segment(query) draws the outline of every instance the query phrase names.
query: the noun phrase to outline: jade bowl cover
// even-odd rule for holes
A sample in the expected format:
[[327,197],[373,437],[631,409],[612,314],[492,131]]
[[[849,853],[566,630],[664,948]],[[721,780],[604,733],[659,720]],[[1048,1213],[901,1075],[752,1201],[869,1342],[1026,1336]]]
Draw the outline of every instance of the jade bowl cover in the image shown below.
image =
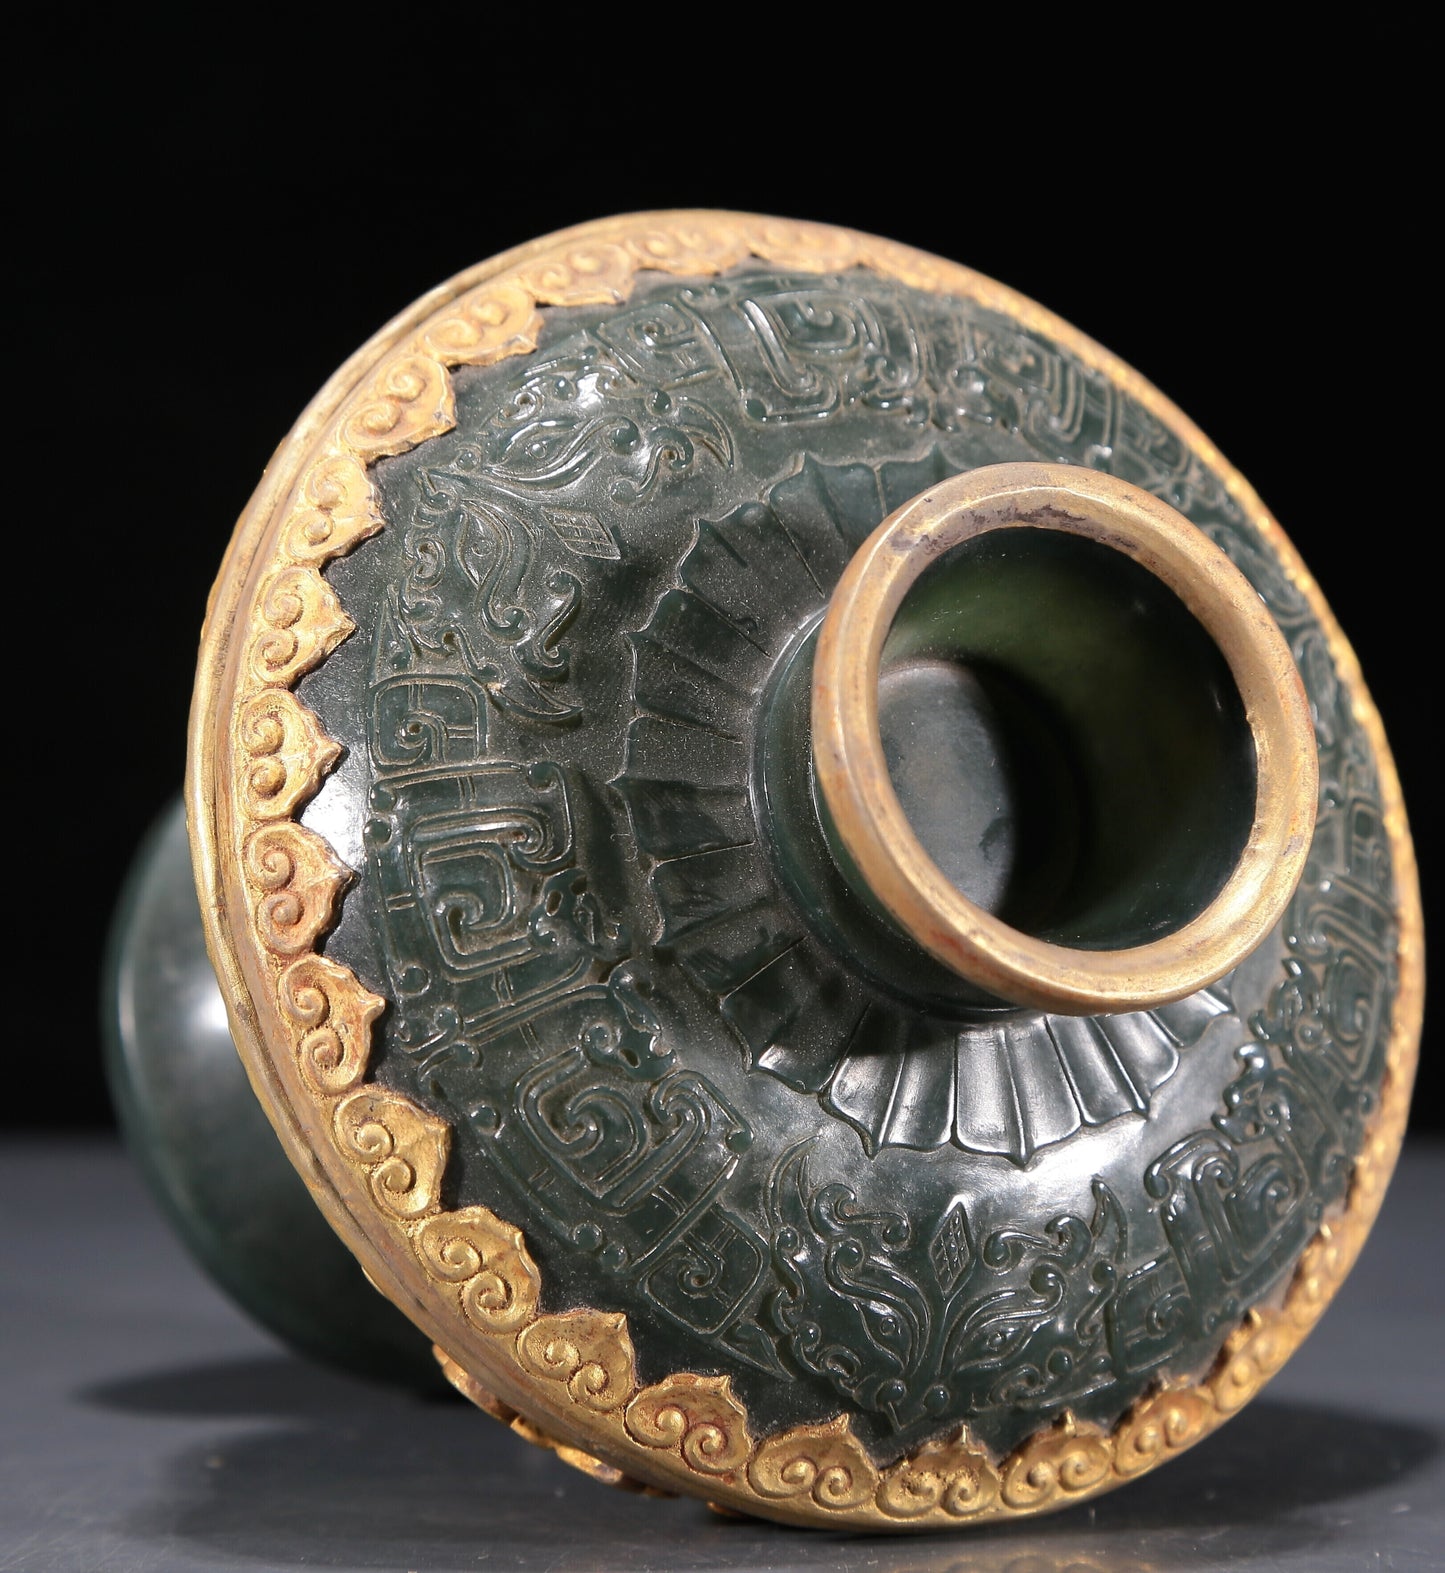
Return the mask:
[[[1037,305],[963,267],[846,230],[732,214],[670,213],[606,220],[536,242],[462,274],[395,319],[340,370],[301,417],[242,518],[211,602],[193,714],[187,806],[209,945],[250,1080],[319,1205],[376,1285],[428,1334],[451,1381],[483,1408],[602,1479],[680,1492],[789,1522],[873,1529],[948,1527],[1055,1508],[1116,1485],[1189,1447],[1249,1400],[1310,1330],[1355,1258],[1387,1183],[1404,1127],[1421,1009],[1419,910],[1409,836],[1385,739],[1351,653],[1290,541],[1203,435],[1134,372]],[[1159,514],[1204,578],[1252,606],[1308,739],[1283,762],[1300,798],[1268,912],[1222,972],[1070,998],[960,972],[877,884],[813,758],[822,631],[841,576],[885,520],[995,465]],[[1100,971],[1209,923],[1257,834],[1265,774],[1282,762],[1255,717],[1259,701],[1198,604],[1112,544],[1035,518],[938,554],[881,629],[875,723],[889,787],[930,869],[1004,930]]]

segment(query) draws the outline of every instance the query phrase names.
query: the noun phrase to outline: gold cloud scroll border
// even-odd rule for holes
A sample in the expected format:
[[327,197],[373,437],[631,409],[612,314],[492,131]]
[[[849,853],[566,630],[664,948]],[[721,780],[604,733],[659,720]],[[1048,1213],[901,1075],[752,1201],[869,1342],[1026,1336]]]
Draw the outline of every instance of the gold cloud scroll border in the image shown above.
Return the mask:
[[[238,526],[209,607],[193,703],[187,801],[207,938],[248,1073],[295,1165],[374,1283],[428,1333],[453,1384],[525,1437],[612,1484],[703,1495],[723,1507],[791,1522],[869,1529],[925,1529],[1038,1513],[1083,1500],[1193,1445],[1247,1402],[1305,1338],[1353,1264],[1378,1210],[1403,1137],[1423,1005],[1423,935],[1414,857],[1392,758],[1354,655],[1297,553],[1252,490],[1193,425],[1132,369],[1032,301],[970,270],[898,244],[832,227],[726,213],[677,212],[628,216],[580,226],[493,258],[424,297],[353,356],[317,396],[282,447]],[[295,819],[340,752],[291,690],[354,629],[320,570],[384,525],[367,467],[449,429],[454,422],[451,367],[492,363],[536,348],[544,307],[624,302],[645,269],[694,276],[720,273],[751,257],[807,274],[866,267],[920,289],[970,298],[1059,343],[1146,407],[1224,481],[1313,609],[1377,760],[1399,906],[1399,981],[1385,1083],[1344,1208],[1317,1231],[1278,1306],[1251,1311],[1202,1380],[1155,1388],[1108,1430],[1067,1417],[998,1460],[960,1430],[881,1470],[842,1416],[758,1438],[726,1379],[684,1373],[641,1387],[625,1316],[590,1309],[542,1315],[539,1276],[520,1230],[483,1207],[443,1210],[440,1193],[450,1129],[407,1097],[366,1081],[371,1026],[385,1004],[346,969],[317,954],[350,874],[326,843]]]

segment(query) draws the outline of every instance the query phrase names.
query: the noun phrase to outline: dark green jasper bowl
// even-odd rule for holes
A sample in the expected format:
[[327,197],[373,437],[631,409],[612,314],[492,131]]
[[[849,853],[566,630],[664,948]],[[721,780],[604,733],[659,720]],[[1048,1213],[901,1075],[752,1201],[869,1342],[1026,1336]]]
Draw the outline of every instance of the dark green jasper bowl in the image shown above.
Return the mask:
[[[589,1472],[791,1522],[876,1529],[945,1527],[1055,1508],[1108,1488],[1189,1446],[1249,1399],[1310,1330],[1360,1249],[1399,1150],[1419,1029],[1422,940],[1413,859],[1395,772],[1352,655],[1293,549],[1241,477],[1140,377],[1033,303],[956,265],[843,230],[728,214],[668,213],[596,222],[495,258],[428,295],[353,356],[301,417],[241,521],[211,603],[193,714],[187,805],[207,943],[250,1083],[324,1217],[475,1402]],[[229,1183],[248,1202],[258,1182],[243,1164]]]

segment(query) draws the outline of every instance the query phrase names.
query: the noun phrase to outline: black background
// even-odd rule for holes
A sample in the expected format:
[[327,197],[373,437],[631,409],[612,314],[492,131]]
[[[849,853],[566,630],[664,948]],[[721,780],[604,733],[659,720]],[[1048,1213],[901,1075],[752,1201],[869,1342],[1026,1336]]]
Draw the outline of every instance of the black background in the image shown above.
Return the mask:
[[[13,1126],[96,1126],[110,1119],[97,1061],[95,983],[103,934],[125,864],[146,824],[182,781],[186,709],[205,597],[231,528],[273,449],[328,373],[390,316],[451,273],[517,242],[608,212],[679,206],[731,207],[829,221],[886,235],[960,261],[1030,294],[1132,363],[1193,417],[1252,482],[1301,550],[1357,651],[1396,752],[1420,852],[1429,923],[1440,865],[1433,768],[1441,601],[1429,554],[1438,533],[1441,375],[1435,266],[1426,250],[1430,172],[1421,154],[1424,111],[1407,73],[1410,39],[1347,40],[1305,80],[1290,61],[1209,67],[1187,86],[1142,88],[1148,69],[1051,50],[1047,73],[1029,49],[968,61],[928,50],[883,86],[855,50],[830,63],[799,38],[725,35],[710,75],[672,31],[619,50],[624,21],[608,20],[608,48],[549,41],[545,26],[504,37],[486,12],[452,19],[403,60],[382,33],[344,62],[327,41],[279,36],[242,61],[228,44],[78,35],[20,67],[11,89],[7,205],[12,216],[6,550],[11,594],[10,831],[21,958],[3,1120]],[[1426,1035],[1415,1121],[1439,1129],[1442,1098]]]

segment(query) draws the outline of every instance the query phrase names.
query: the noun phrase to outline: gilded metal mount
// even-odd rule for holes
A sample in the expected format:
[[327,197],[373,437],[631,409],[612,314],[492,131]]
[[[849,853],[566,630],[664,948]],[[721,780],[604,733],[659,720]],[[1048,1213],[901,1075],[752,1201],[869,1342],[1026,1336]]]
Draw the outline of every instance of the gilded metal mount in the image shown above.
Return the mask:
[[[1280,919],[1303,871],[1315,823],[1318,771],[1308,700],[1286,642],[1258,595],[1223,551],[1166,504],[1124,481],[1078,467],[1021,465],[988,466],[940,483],[890,516],[856,554],[832,596],[814,667],[812,709],[815,769],[837,836],[873,895],[922,947],[985,992],[1017,1004],[1069,1014],[1124,1013],[1169,1004],[1217,981],[1247,957]],[[1255,759],[1255,793],[1250,831],[1222,887],[1204,909],[1165,936],[1126,949],[1070,948],[1020,932],[973,902],[937,867],[910,826],[892,784],[879,727],[879,669],[885,641],[909,590],[948,553],[993,531],[1055,530],[1095,541],[1138,562],[1174,591],[1223,650],[1244,702]]]

